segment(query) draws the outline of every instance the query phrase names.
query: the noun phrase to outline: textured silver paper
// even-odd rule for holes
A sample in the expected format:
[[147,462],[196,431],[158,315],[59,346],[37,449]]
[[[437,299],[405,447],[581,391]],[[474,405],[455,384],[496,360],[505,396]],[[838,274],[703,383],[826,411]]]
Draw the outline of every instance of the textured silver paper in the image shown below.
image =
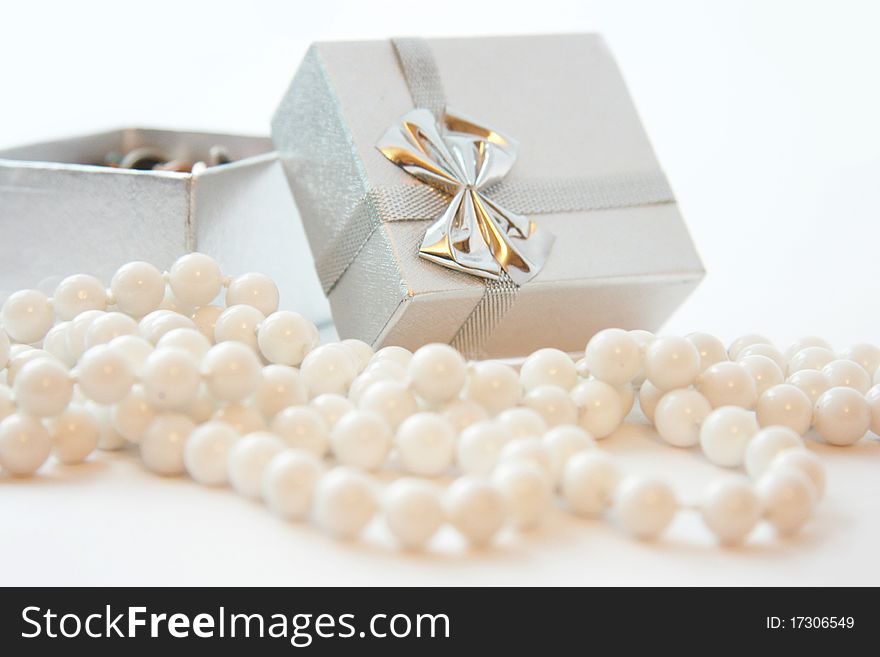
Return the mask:
[[[61,277],[74,273],[92,273],[108,283],[115,269],[129,260],[145,260],[166,269],[177,257],[193,249],[215,256],[225,271],[233,275],[255,270],[269,274],[279,283],[282,306],[298,310],[320,322],[329,320],[329,309],[314,272],[311,255],[289,187],[270,139],[259,137],[160,130],[126,129],[2,150],[0,156],[0,300],[16,289],[37,285],[49,293]],[[142,145],[159,147],[172,158],[190,160],[207,158],[209,147],[221,143],[231,154],[234,163],[207,169],[197,174],[119,169],[83,164],[102,162],[108,151],[124,152]]]
[[[376,345],[394,343],[413,348],[430,341],[449,342],[456,334],[483,296],[484,284],[465,274],[437,267],[417,257],[426,224],[415,221],[382,222],[364,201],[384,189],[405,183],[406,173],[389,166],[372,147],[390,122],[412,108],[412,99],[390,42],[316,43],[309,51],[275,117],[272,131],[317,258],[340,239],[368,240],[331,290],[330,299],[338,331],[344,337],[358,337]],[[601,38],[593,34],[429,40],[450,105],[490,122],[520,140],[520,157],[508,178],[515,180],[616,177],[660,168],[621,77]],[[704,270],[675,203],[542,214],[539,221],[558,237],[544,269],[523,288],[497,328],[486,356],[519,356],[541,346],[555,346],[567,351],[580,350],[590,333],[605,326],[656,328],[698,283]],[[345,223],[357,207],[363,218],[353,227]]]

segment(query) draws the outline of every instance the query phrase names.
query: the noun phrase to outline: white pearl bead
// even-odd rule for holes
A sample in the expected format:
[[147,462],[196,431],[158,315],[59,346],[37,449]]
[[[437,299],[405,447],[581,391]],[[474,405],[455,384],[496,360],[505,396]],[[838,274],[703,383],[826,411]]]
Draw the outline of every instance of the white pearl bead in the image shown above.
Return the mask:
[[542,469],[549,481],[553,479],[554,471],[553,459],[548,448],[541,438],[529,437],[527,438],[515,438],[507,442],[502,448],[498,458],[498,464],[523,461],[532,463]]
[[617,489],[613,504],[613,514],[616,524],[623,530],[634,537],[643,540],[653,539],[663,532],[673,519],[678,507],[674,492],[669,485],[661,481],[633,477],[623,481]]
[[191,318],[197,330],[208,339],[212,345],[214,342],[215,326],[218,318],[225,309],[216,305],[205,305],[198,308],[192,313]]
[[205,383],[213,396],[220,401],[235,402],[243,400],[255,391],[260,381],[262,366],[254,351],[246,345],[238,342],[222,342],[211,347],[202,362]]
[[320,458],[324,456],[330,448],[329,429],[322,415],[316,410],[312,408],[299,406],[294,406],[283,409],[274,417],[271,427],[272,431],[284,440],[288,447],[309,452]]
[[140,318],[157,309],[163,300],[165,291],[165,281],[162,273],[151,264],[144,262],[131,262],[118,269],[112,278],[110,287],[117,309],[135,318]]
[[126,397],[116,404],[111,413],[111,419],[113,427],[124,439],[135,444],[140,443],[146,430],[158,414],[145,396],[142,386],[136,384]]
[[12,391],[9,387],[0,383],[0,420],[1,420],[10,415],[16,411],[16,406],[13,398]]
[[487,411],[480,405],[469,400],[458,399],[451,402],[445,406],[443,413],[452,424],[455,431],[458,435],[468,427],[476,423],[489,419]]
[[522,391],[518,375],[512,367],[495,361],[483,361],[470,365],[463,396],[482,405],[490,415],[494,415],[505,409],[516,405],[520,399]]
[[199,387],[195,398],[188,404],[184,407],[183,411],[193,419],[198,425],[206,422],[212,418],[218,409],[218,405],[216,401],[210,393],[204,384]]
[[447,490],[445,498],[446,513],[452,525],[474,546],[486,546],[502,527],[506,519],[506,504],[503,496],[496,486],[471,476],[465,476],[456,480]]
[[[645,380],[644,363],[645,353],[648,345],[656,339],[655,335],[648,331],[635,329],[628,332],[630,336],[634,338],[639,345],[640,349],[643,366],[631,382],[633,386],[640,387]],[[589,376],[589,372],[584,362],[583,367],[578,367],[579,375],[585,378]]]
[[300,372],[312,398],[325,393],[346,394],[357,373],[353,360],[349,354],[343,347],[333,344],[328,344],[316,348],[307,354],[301,365]]
[[314,517],[319,527],[329,534],[341,540],[350,540],[358,536],[372,519],[378,507],[377,495],[374,483],[369,476],[353,468],[337,467],[325,474],[319,481],[315,490]]
[[788,361],[779,349],[772,345],[764,344],[756,344],[747,347],[741,350],[738,355],[737,361],[741,361],[748,356],[763,356],[771,359],[777,366],[783,375],[787,372]]
[[[76,359],[70,355],[70,351],[67,347],[67,329],[70,325],[70,322],[62,322],[52,327],[43,339],[43,350],[46,351],[70,368],[76,365]],[[0,365],[2,365],[2,354],[0,354]],[[127,315],[122,316],[127,317]]]
[[788,377],[787,382],[797,387],[807,395],[811,402],[811,407],[825,391],[831,387],[827,378],[820,370],[812,369],[802,369]]
[[793,468],[800,471],[808,477],[814,485],[817,495],[817,501],[823,497],[826,489],[826,479],[825,468],[820,458],[813,453],[804,449],[792,449],[783,451],[776,455],[769,465],[768,471],[779,469]]
[[51,446],[49,433],[38,419],[21,413],[13,413],[0,422],[0,468],[15,476],[28,476],[34,474],[49,457]]
[[657,405],[666,392],[659,389],[648,381],[645,381],[640,387],[638,396],[640,409],[648,420],[653,423]]
[[33,361],[46,359],[51,360],[56,363],[60,361],[47,352],[41,349],[35,349],[27,346],[25,349],[17,350],[13,348],[11,356],[6,369],[6,382],[12,388],[20,371],[29,363]]
[[395,437],[395,444],[402,469],[407,472],[423,476],[438,476],[446,472],[452,464],[455,454],[455,433],[451,424],[444,416],[435,413],[423,412],[411,416],[400,425]]
[[333,454],[341,464],[370,471],[379,469],[384,464],[392,445],[392,430],[379,413],[366,410],[355,410],[342,417],[330,431],[330,444]]
[[412,352],[405,348],[393,345],[384,347],[378,350],[371,359],[371,363],[390,361],[404,368],[408,367],[409,363],[413,356]]
[[526,395],[523,401],[526,407],[536,412],[541,416],[548,427],[577,424],[578,410],[576,405],[567,391],[557,385],[543,385],[531,389]]
[[858,343],[842,350],[840,354],[841,358],[855,362],[862,366],[869,375],[873,376],[880,366],[880,347],[872,344],[864,343]]
[[610,328],[598,332],[589,341],[585,350],[585,363],[593,377],[613,385],[617,385],[631,381],[635,378],[642,368],[642,352],[639,342],[626,331],[616,328]]
[[528,392],[543,386],[556,386],[565,390],[569,390],[577,383],[578,375],[575,365],[570,356],[561,350],[550,348],[535,350],[523,363],[520,370],[520,379],[523,389]]
[[871,415],[870,429],[875,435],[880,435],[880,384],[879,384],[872,387],[865,396],[866,401],[868,404]]
[[365,342],[358,339],[345,339],[340,344],[347,349],[354,358],[357,368],[359,372],[364,370],[370,362],[374,354],[373,348]]
[[[4,329],[0,325],[0,370],[5,368],[10,358],[11,344],[9,338]],[[63,358],[59,357],[60,360],[66,360]]]
[[739,356],[741,351],[747,347],[757,344],[773,344],[770,340],[764,336],[759,334],[747,334],[734,340],[728,348],[728,354],[731,360],[736,360]]
[[505,499],[508,514],[513,523],[518,529],[525,530],[535,527],[544,517],[551,504],[553,495],[553,486],[545,471],[533,463],[526,461],[514,461],[500,464],[492,474],[493,483],[498,487]]
[[502,449],[508,441],[508,434],[502,427],[492,420],[483,420],[470,425],[461,432],[456,449],[456,460],[462,471],[468,474],[479,475],[487,475],[495,467]]
[[140,443],[140,451],[143,462],[152,471],[165,476],[179,475],[185,473],[184,456],[184,449],[186,441],[195,428],[195,423],[187,416],[181,413],[171,413],[158,414],[144,434]]
[[115,338],[124,335],[137,335],[139,331],[138,323],[132,317],[120,312],[106,312],[94,318],[88,325],[85,334],[84,344],[86,349],[102,344],[107,344]]
[[808,347],[820,347],[831,350],[831,345],[825,340],[819,337],[813,336],[808,336],[795,341],[789,346],[784,354],[787,361],[790,361],[795,354]]
[[771,387],[760,396],[757,405],[757,418],[760,426],[764,427],[774,425],[779,425],[789,427],[800,435],[804,435],[812,423],[813,405],[809,397],[799,388],[789,383],[785,383]]
[[240,435],[244,435],[266,430],[267,426],[265,419],[260,411],[249,405],[237,403],[230,403],[217,410],[212,417],[213,420],[226,423],[233,427]]
[[579,410],[579,425],[596,438],[601,439],[607,437],[619,427],[623,419],[623,405],[617,390],[609,384],[596,380],[589,380],[579,383],[571,392],[571,396]]
[[344,396],[331,393],[326,393],[316,397],[310,402],[310,406],[321,414],[328,428],[331,429],[336,425],[340,418],[355,408],[354,404]]
[[100,280],[92,276],[81,274],[77,274],[63,279],[56,288],[53,297],[53,303],[56,314],[63,321],[71,320],[78,314],[87,310],[105,310],[107,305],[107,296],[105,288]]
[[89,310],[80,314],[71,320],[65,332],[67,345],[67,352],[70,358],[75,362],[78,360],[87,347],[87,336],[93,322],[107,314],[99,310]]
[[311,508],[316,487],[323,473],[323,466],[320,460],[311,453],[299,450],[284,450],[275,456],[269,463],[263,475],[262,488],[262,497],[272,511],[281,517],[290,520],[300,520],[307,517]]
[[464,384],[466,375],[466,367],[464,359],[457,350],[447,344],[429,344],[418,349],[414,354],[409,363],[408,368],[412,388],[416,394],[430,403],[442,403],[458,396]]
[[702,394],[694,390],[688,389],[681,389],[668,392],[658,402],[654,415],[654,422],[657,433],[669,444],[678,447],[692,447],[699,442],[700,428],[704,420],[712,410],[711,406]]
[[706,417],[700,431],[700,444],[706,457],[714,464],[725,467],[736,467],[742,464],[747,444],[758,430],[758,424],[754,413],[746,409],[730,406],[725,406],[714,410]]
[[610,504],[621,479],[621,472],[615,461],[607,454],[598,450],[588,450],[573,454],[568,460],[564,468],[561,483],[562,496],[571,510],[580,515],[594,517],[604,512]]
[[496,421],[507,431],[509,438],[541,437],[548,429],[547,424],[539,413],[529,408],[516,407],[504,411],[497,416]]
[[825,376],[829,383],[830,387],[836,387],[840,386],[852,388],[864,395],[871,386],[871,377],[865,369],[857,363],[850,360],[843,360],[841,359],[832,361],[824,366],[821,371]]
[[258,385],[252,401],[268,421],[284,409],[291,406],[300,406],[306,404],[308,400],[308,394],[299,372],[296,368],[283,365],[271,365],[263,367]]
[[371,362],[363,371],[363,375],[402,382],[406,382],[408,377],[407,369],[391,359],[386,358],[375,362]]
[[748,481],[738,478],[726,478],[715,482],[704,492],[700,507],[703,521],[723,545],[734,545],[744,541],[761,517],[761,504],[755,491]]
[[794,534],[807,522],[818,499],[818,494],[809,477],[797,469],[783,467],[770,469],[757,483],[756,488],[764,510],[764,516],[782,535]]
[[16,343],[10,344],[9,351],[9,361],[17,357],[26,352],[29,352],[37,350],[33,346]]
[[814,411],[814,426],[817,432],[825,442],[835,445],[844,446],[851,445],[860,440],[869,430],[871,422],[871,413],[864,396],[854,389],[846,387],[832,387],[820,396],[816,403]]
[[186,316],[172,311],[159,309],[154,311],[143,317],[139,323],[139,331],[140,335],[153,344],[157,344],[164,335],[176,329],[186,328],[191,329],[195,329],[194,323]]
[[15,378],[13,390],[18,406],[22,412],[39,417],[46,417],[60,414],[71,401],[73,393],[73,381],[66,367],[54,358],[38,358],[25,364]]
[[695,346],[686,338],[674,336],[656,338],[646,349],[645,358],[645,371],[647,379],[656,387],[665,391],[690,386],[700,373],[700,355]]
[[349,388],[347,397],[355,404],[359,405],[364,394],[367,390],[375,384],[384,381],[392,381],[392,379],[376,373],[362,373],[356,377]]
[[163,299],[158,308],[160,309],[170,310],[186,316],[190,316],[194,308],[189,304],[187,304],[178,299],[170,285],[166,285]]
[[134,372],[130,362],[123,353],[106,344],[101,344],[86,351],[80,360],[75,371],[77,382],[81,390],[89,399],[102,404],[113,404],[123,399],[129,392],[135,380]]
[[230,283],[226,293],[226,306],[242,304],[253,306],[264,315],[269,315],[278,309],[279,299],[279,292],[274,280],[262,273],[247,273],[233,279]]
[[200,363],[211,348],[213,343],[195,328],[177,328],[169,331],[162,336],[158,341],[156,345],[157,348],[170,347],[174,347],[182,349],[194,357]]
[[404,384],[396,381],[385,380],[374,383],[360,396],[359,405],[361,409],[373,411],[382,416],[392,430],[396,430],[405,419],[418,412],[418,403],[415,397]]
[[771,387],[783,383],[784,379],[783,372],[775,362],[769,357],[756,354],[743,357],[741,356],[738,362],[751,376],[755,383],[756,394],[758,397]]
[[827,348],[814,346],[815,347],[807,347],[799,351],[790,359],[787,373],[789,376],[801,370],[808,369],[815,369],[820,370],[827,364],[836,359],[834,352]]
[[701,374],[696,383],[696,388],[709,402],[715,408],[726,406],[737,406],[748,409],[753,408],[757,400],[757,389],[754,378],[744,366],[736,362],[722,362],[714,365]]
[[183,303],[193,307],[209,304],[218,296],[223,284],[223,275],[219,266],[213,258],[201,253],[189,253],[177,259],[172,266],[169,272],[168,282],[177,298]]
[[635,404],[635,389],[631,383],[626,383],[615,387],[616,390],[621,401],[622,417],[626,418],[633,409]]
[[160,408],[183,408],[195,398],[201,383],[201,378],[197,362],[190,354],[181,349],[168,347],[154,350],[145,361],[141,373],[141,380],[148,402]]
[[445,517],[440,489],[435,485],[425,481],[413,478],[403,478],[395,481],[385,490],[382,501],[385,520],[391,532],[402,546],[409,549],[420,549],[428,543],[443,523]]
[[297,313],[289,311],[279,311],[273,313],[260,323],[257,333],[257,340],[259,348],[264,357],[271,363],[298,366],[310,351],[317,347],[319,340],[319,333],[315,325],[310,321]]
[[774,458],[783,451],[790,449],[802,449],[804,444],[800,435],[790,428],[782,426],[770,426],[761,429],[753,436],[746,448],[744,459],[745,469],[749,476],[755,479],[763,475]]
[[656,337],[656,335],[649,331],[641,329],[635,329],[627,331],[639,344],[643,351]]
[[231,449],[239,438],[239,434],[230,426],[222,422],[214,421],[204,423],[193,430],[184,446],[183,457],[184,465],[187,472],[197,483],[208,486],[218,486],[225,485],[228,480],[228,456]]
[[727,350],[722,342],[716,337],[709,334],[696,332],[689,334],[686,337],[697,349],[700,359],[700,372],[704,371],[716,363],[729,360]]
[[551,429],[543,436],[542,440],[549,454],[554,482],[561,482],[564,469],[569,459],[579,452],[590,449],[595,448],[596,444],[592,436],[577,425],[562,425]]
[[97,447],[100,430],[95,417],[84,406],[71,405],[60,415],[49,421],[49,430],[54,454],[61,463],[68,464],[77,464],[85,460]]
[[146,340],[138,336],[130,335],[116,337],[108,343],[109,346],[125,356],[131,365],[132,369],[136,376],[140,376],[145,362],[154,349],[154,346]]
[[246,434],[233,444],[228,454],[228,478],[232,488],[245,497],[256,498],[260,497],[263,476],[268,465],[273,458],[285,449],[284,442],[274,434],[262,431]]
[[99,428],[98,445],[98,449],[105,451],[119,450],[126,445],[126,440],[114,427],[112,420],[112,407],[100,404],[87,400],[84,405],[87,410],[95,417]]
[[265,319],[264,315],[254,307],[242,304],[231,306],[222,312],[215,322],[214,333],[214,339],[217,344],[227,341],[233,341],[243,343],[254,350],[258,349],[258,340],[257,336],[258,328]]
[[48,297],[40,291],[31,289],[18,291],[9,296],[0,309],[0,322],[10,338],[19,343],[28,344],[40,342],[55,322],[52,304]]

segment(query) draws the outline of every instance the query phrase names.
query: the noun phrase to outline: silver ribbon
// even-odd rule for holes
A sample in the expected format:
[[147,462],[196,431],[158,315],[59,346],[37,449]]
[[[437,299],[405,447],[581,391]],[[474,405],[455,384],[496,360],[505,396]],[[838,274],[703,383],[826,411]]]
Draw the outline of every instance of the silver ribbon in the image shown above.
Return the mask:
[[[482,187],[480,191],[510,212],[526,216],[564,213],[671,203],[676,200],[662,171],[653,170],[620,175],[562,179],[502,180]],[[316,268],[325,291],[329,294],[379,226],[384,222],[405,221],[436,221],[450,205],[450,195],[427,185],[415,181],[368,191],[350,210],[324,251],[316,256]],[[483,296],[450,343],[472,359],[480,357],[495,328],[514,302],[518,286],[503,270],[495,279],[487,278]],[[428,109],[435,120],[443,119],[446,103],[441,78],[429,46],[423,39],[397,38],[392,43],[415,108]]]

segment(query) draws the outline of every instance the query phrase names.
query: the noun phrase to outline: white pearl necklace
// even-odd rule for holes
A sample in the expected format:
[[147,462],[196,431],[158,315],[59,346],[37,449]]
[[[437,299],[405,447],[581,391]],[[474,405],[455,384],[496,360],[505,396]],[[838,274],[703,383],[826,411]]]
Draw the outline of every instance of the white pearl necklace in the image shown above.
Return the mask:
[[[830,445],[852,445],[869,431],[880,432],[880,348],[860,343],[836,355],[821,338],[804,338],[783,353],[760,335],[743,336],[727,347],[707,334],[657,337],[647,331],[603,330],[590,339],[581,362],[556,349],[541,349],[525,359],[519,370],[500,362],[467,362],[448,345],[430,344],[413,353],[396,346],[374,351],[358,339],[319,346],[316,326],[295,312],[278,311],[278,290],[269,277],[252,273],[231,280],[208,255],[194,253],[181,257],[166,274],[144,262],[127,263],[116,272],[107,291],[96,278],[79,274],[62,280],[51,299],[35,289],[11,294],[0,311],[0,363],[8,385],[0,384],[0,467],[11,476],[36,474],[52,453],[61,464],[80,463],[95,450],[137,444],[145,467],[161,475],[188,475],[203,486],[231,485],[239,494],[264,501],[278,516],[295,521],[312,518],[321,529],[340,538],[356,538],[379,511],[402,547],[424,547],[447,521],[474,545],[486,544],[507,524],[524,531],[539,524],[557,495],[571,512],[590,517],[609,515],[623,531],[641,540],[657,537],[683,508],[671,487],[660,479],[625,477],[619,462],[595,444],[617,430],[637,400],[662,439],[678,449],[699,446],[707,459],[722,468],[744,468],[749,477],[726,477],[710,485],[697,507],[708,529],[724,544],[742,542],[762,518],[783,534],[795,532],[808,520],[825,489],[824,467],[801,438],[811,427]],[[406,475],[381,488],[370,473],[391,467]],[[445,490],[439,483],[452,472],[459,474]],[[226,308],[211,304],[225,290]]]

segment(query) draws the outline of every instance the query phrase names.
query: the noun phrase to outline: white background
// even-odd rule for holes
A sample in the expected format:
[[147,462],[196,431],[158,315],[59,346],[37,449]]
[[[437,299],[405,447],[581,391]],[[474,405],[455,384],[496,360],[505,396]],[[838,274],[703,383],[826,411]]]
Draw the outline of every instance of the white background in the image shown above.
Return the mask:
[[[0,147],[119,126],[136,125],[266,134],[269,120],[309,42],[322,39],[571,31],[602,31],[616,55],[709,271],[703,284],[666,325],[669,332],[710,331],[727,340],[745,332],[761,332],[783,344],[805,334],[822,334],[839,347],[861,340],[880,342],[880,130],[879,41],[880,5],[868,2],[531,2],[420,1],[356,2],[171,2],[4,3],[0,20]],[[105,457],[77,470],[55,469],[31,483],[0,481],[2,583],[480,584],[719,583],[745,584],[806,583],[880,584],[878,515],[880,450],[874,439],[847,450],[811,446],[827,457],[831,489],[815,520],[800,538],[783,543],[761,532],[752,546],[729,552],[715,547],[686,513],[661,543],[648,546],[630,543],[605,526],[556,516],[533,537],[509,537],[491,552],[467,553],[446,535],[433,556],[400,556],[376,527],[365,544],[339,545],[308,528],[284,526],[262,509],[227,492],[201,490],[187,481],[162,481],[143,473],[128,454]],[[604,443],[637,469],[669,476],[687,498],[718,473],[694,454],[672,453],[641,432],[630,429]]]

